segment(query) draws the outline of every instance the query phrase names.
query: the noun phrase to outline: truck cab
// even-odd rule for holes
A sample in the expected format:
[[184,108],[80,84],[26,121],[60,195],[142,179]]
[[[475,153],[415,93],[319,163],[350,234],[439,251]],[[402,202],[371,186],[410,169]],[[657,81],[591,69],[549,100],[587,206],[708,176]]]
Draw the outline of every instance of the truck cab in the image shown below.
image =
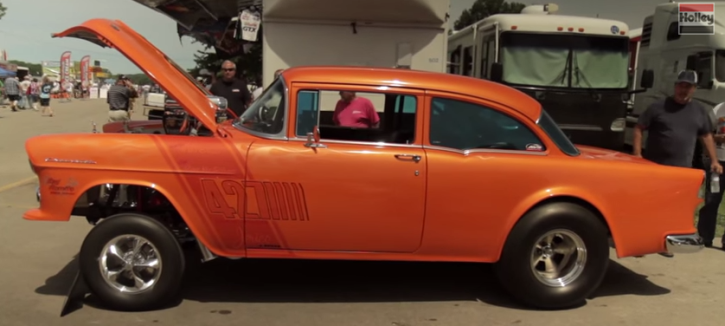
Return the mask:
[[515,87],[538,100],[572,141],[578,144],[614,149],[621,149],[623,145],[627,102],[629,95],[629,28],[625,22],[596,18],[555,15],[558,7],[554,4],[528,6],[519,14],[499,14],[491,16],[449,36],[449,73],[487,79]]
[[627,130],[625,139],[626,145],[632,145],[633,135],[633,129],[639,116],[654,102],[662,100],[671,95],[674,90],[674,84],[679,71],[686,69],[695,70],[698,74],[699,83],[692,99],[700,102],[706,109],[711,109],[716,105],[725,101],[725,40],[722,36],[725,32],[725,2],[713,2],[715,9],[714,34],[710,35],[680,35],[678,16],[678,3],[666,3],[656,6],[653,14],[646,17],[643,22],[643,30],[640,43],[637,64],[637,78],[641,79],[644,74],[650,74],[654,76],[651,88],[641,94],[637,95],[631,115],[627,119]]

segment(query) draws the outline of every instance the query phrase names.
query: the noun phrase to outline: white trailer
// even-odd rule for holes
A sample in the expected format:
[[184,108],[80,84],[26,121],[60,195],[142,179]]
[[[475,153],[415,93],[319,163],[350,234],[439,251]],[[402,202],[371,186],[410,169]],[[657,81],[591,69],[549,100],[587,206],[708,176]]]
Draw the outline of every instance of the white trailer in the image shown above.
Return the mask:
[[622,148],[629,89],[629,41],[627,24],[620,21],[586,17],[555,15],[558,7],[554,4],[528,6],[519,14],[497,14],[484,19],[451,35],[448,42],[449,73],[487,79],[513,86],[539,100],[548,112],[575,143],[617,149]]
[[304,65],[346,65],[407,68],[426,71],[445,72],[446,43],[450,0],[312,0],[306,1],[284,0],[264,0],[262,21],[263,53],[263,81],[266,86],[272,81],[275,70]]
[[[725,31],[725,2],[713,2],[715,11],[714,30],[713,35],[681,35],[678,22],[678,3],[665,3],[655,6],[653,14],[646,17],[643,22],[643,30],[638,53],[637,68],[637,78],[646,82],[650,78],[653,86],[645,92],[637,96],[631,115],[627,120],[626,144],[632,145],[633,133],[633,128],[639,116],[654,102],[665,98],[673,94],[675,81],[679,71],[689,69],[697,71],[699,78],[699,83],[693,98],[709,109],[720,103],[725,101],[725,39],[723,35]],[[648,74],[652,75],[647,78],[641,77]]]

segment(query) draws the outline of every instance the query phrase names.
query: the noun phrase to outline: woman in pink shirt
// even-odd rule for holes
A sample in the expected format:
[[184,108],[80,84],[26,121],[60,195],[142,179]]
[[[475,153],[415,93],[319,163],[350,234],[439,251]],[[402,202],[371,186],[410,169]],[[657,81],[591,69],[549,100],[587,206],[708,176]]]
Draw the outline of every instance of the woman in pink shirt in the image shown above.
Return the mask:
[[333,116],[334,123],[340,126],[362,128],[377,128],[379,125],[380,119],[371,101],[367,98],[357,97],[355,92],[347,91],[340,91],[340,96],[341,98],[337,103]]

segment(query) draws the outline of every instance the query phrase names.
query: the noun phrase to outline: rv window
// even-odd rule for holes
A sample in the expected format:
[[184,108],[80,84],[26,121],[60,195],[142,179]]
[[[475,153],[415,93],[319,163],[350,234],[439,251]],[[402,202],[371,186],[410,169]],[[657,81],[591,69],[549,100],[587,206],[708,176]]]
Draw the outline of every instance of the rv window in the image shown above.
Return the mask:
[[510,84],[539,87],[568,87],[580,89],[622,89],[628,86],[629,49],[629,39],[625,37],[587,36],[579,35],[531,34],[519,32],[504,32],[501,41],[501,61],[503,65],[503,80]]
[[464,49],[463,62],[463,75],[466,76],[472,76],[473,68],[473,55],[472,51],[474,47],[470,46]]
[[667,36],[667,41],[676,40],[680,38],[679,27],[679,26],[678,22],[674,22],[669,25]]
[[480,77],[484,79],[488,77],[488,73],[487,75],[488,68],[487,68],[489,60],[488,59],[488,48],[489,44],[485,39],[482,44],[481,59]]
[[459,74],[460,70],[460,61],[461,53],[460,48],[455,48],[449,55],[449,73],[454,74]]
[[709,83],[713,80],[713,56],[712,52],[703,52],[698,55],[696,69],[698,76],[698,86],[705,88],[709,87]]
[[725,50],[719,50],[716,52],[715,65],[715,76],[717,80],[721,82],[725,82]]

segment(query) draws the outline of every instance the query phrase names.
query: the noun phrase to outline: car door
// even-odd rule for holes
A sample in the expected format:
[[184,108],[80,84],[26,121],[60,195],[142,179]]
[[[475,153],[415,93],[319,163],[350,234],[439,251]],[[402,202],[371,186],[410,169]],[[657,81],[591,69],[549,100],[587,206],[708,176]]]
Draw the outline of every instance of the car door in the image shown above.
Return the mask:
[[[296,84],[289,90],[290,98],[288,112],[290,130],[287,141],[268,139],[256,141],[250,148],[247,161],[249,174],[255,177],[247,182],[247,189],[257,187],[250,199],[248,212],[258,211],[247,216],[246,223],[248,249],[261,248],[275,248],[293,250],[389,252],[407,253],[415,251],[420,245],[425,215],[426,160],[421,141],[420,117],[415,113],[421,106],[423,91],[400,89],[382,92],[380,88],[338,85]],[[382,118],[379,130],[348,129],[322,124],[319,142],[308,141],[307,133],[320,126],[319,120],[330,121],[341,90],[358,91],[357,96],[369,98]],[[365,139],[368,130],[383,138]],[[400,129],[396,134],[384,134],[395,130]],[[353,137],[344,140],[345,135]]]
[[475,257],[479,259],[495,259],[502,239],[506,236],[511,213],[529,196],[539,190],[549,177],[545,174],[547,164],[553,164],[548,155],[547,145],[541,132],[534,130],[535,124],[523,122],[526,118],[512,110],[475,98],[439,92],[428,92],[428,108],[424,141],[428,164],[428,179],[426,209],[426,228],[424,239],[427,249],[439,252],[441,248],[428,248],[431,244],[445,245],[446,251],[464,257]]

